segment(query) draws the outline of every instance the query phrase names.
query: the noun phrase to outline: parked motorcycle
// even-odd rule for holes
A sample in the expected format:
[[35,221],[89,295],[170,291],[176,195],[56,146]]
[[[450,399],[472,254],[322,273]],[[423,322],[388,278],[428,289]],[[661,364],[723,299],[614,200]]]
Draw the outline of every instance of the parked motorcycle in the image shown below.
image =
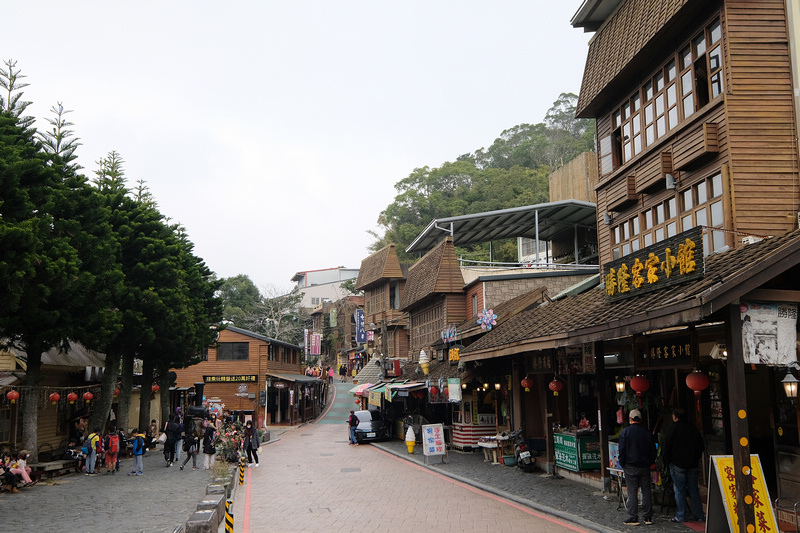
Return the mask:
[[536,459],[528,448],[524,437],[522,434],[522,428],[511,433],[510,435],[514,440],[514,451],[517,467],[524,471],[529,473],[534,471]]

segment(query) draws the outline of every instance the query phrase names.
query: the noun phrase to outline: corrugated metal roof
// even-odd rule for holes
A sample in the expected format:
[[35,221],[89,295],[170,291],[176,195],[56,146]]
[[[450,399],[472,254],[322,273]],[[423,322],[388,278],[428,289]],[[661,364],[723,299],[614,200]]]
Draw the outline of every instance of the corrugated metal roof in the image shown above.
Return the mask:
[[577,200],[564,200],[534,205],[438,219],[434,219],[407,248],[406,252],[424,252],[432,249],[448,235],[452,235],[454,245],[461,246],[510,238],[525,237],[542,241],[550,241],[563,237],[572,236],[577,228],[596,229],[596,204]]

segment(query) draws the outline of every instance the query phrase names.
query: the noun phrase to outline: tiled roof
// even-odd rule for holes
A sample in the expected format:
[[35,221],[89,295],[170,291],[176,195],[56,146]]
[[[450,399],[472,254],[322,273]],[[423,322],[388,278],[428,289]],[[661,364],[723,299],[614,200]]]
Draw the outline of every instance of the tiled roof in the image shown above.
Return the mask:
[[464,281],[455,255],[452,237],[447,237],[409,269],[406,284],[401,298],[400,309],[405,310],[429,296],[435,293],[463,293]]
[[398,278],[402,277],[402,270],[398,260],[394,244],[390,244],[371,255],[362,261],[355,287],[358,290],[362,290],[383,279],[390,278]]
[[576,344],[609,338],[612,331],[621,336],[644,332],[652,329],[683,325],[701,320],[716,312],[743,295],[757,288],[800,262],[800,229],[783,235],[707,257],[705,261],[705,273],[703,277],[683,284],[613,302],[607,301],[603,285],[582,294],[567,298],[520,313],[497,325],[493,330],[463,350],[460,355],[468,360]]
[[690,0],[626,0],[618,10],[598,31],[590,42],[589,49],[580,93],[575,113],[579,116],[592,104],[594,100],[646,46],[656,34],[660,32],[664,26]]

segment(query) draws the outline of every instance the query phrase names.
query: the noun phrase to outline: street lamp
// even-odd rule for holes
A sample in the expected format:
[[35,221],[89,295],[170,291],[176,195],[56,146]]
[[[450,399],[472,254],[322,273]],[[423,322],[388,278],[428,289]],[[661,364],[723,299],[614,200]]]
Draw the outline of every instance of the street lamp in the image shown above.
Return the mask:
[[787,369],[787,373],[782,382],[785,389],[786,395],[793,403],[797,397],[798,383],[800,383],[796,377],[791,373],[791,369]]

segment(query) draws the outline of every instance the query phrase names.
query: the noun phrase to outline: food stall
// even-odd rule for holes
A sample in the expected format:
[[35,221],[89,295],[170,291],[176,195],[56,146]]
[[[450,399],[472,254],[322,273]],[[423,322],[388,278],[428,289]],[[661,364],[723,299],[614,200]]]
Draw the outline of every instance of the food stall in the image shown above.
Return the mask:
[[464,394],[459,405],[454,403],[452,445],[457,449],[466,450],[481,448],[480,441],[482,437],[493,437],[498,434],[497,417],[494,401],[494,390],[485,391],[476,389]]

